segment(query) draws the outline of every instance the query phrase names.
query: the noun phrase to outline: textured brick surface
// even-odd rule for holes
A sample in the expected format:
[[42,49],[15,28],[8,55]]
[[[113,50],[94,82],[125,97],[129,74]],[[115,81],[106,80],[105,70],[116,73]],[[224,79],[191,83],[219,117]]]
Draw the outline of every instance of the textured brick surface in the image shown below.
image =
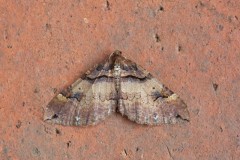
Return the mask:
[[[145,1],[125,0],[121,1],[105,0],[94,1],[78,0],[61,1],[27,0],[0,0],[0,154],[1,160],[24,160],[28,159],[47,160],[81,159],[82,160],[113,159],[117,160],[166,159],[184,160],[189,159],[216,159],[220,160],[233,159],[238,159],[240,155],[240,24],[240,4],[238,0],[223,1],[215,0],[200,1],[196,0],[186,1],[162,0]],[[97,63],[103,61],[115,49],[122,50],[125,56],[133,60],[148,70],[158,79],[181,96],[188,105],[191,117],[190,123],[183,125],[163,125],[155,127],[143,126],[131,122],[116,113],[99,125],[85,128],[60,126],[47,124],[42,121],[43,109],[52,98],[56,92],[69,85],[82,74]]]

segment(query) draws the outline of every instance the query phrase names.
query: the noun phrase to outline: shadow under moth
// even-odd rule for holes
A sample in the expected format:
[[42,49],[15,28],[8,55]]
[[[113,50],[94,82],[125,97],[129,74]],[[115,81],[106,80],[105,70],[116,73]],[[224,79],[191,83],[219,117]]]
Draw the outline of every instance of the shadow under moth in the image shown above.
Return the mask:
[[156,79],[147,71],[140,66],[122,56],[121,51],[114,51],[105,62],[98,65],[93,69],[87,72],[69,87],[58,94],[51,100],[44,110],[44,121],[64,125],[73,125],[77,126],[96,125],[114,112],[119,112],[124,116],[133,121],[139,124],[158,125],[163,123],[170,124],[174,124],[178,122],[189,121],[189,113],[186,104],[177,95]]

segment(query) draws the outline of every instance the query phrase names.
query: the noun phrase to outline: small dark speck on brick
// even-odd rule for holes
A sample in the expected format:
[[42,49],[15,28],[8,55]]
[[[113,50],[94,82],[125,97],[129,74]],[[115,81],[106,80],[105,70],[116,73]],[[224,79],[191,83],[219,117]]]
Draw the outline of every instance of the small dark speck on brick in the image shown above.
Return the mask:
[[220,132],[223,132],[223,129],[220,125],[219,129],[220,127]]
[[71,144],[71,141],[68,141],[67,144],[67,148],[69,148]]
[[217,27],[218,31],[222,31],[224,27],[222,26],[224,25],[217,25]]
[[155,40],[156,42],[160,42],[160,38],[158,34],[155,34]]
[[124,152],[126,156],[128,155],[126,149],[124,149]]
[[12,45],[7,45],[7,48],[11,49],[12,47]]
[[218,88],[218,84],[216,83],[211,84],[213,85],[213,88],[216,92]]
[[51,28],[51,24],[47,23],[46,22],[45,28],[46,26],[46,30],[52,29]]
[[160,6],[159,9],[159,11],[164,11],[164,10],[163,6]]
[[55,130],[57,135],[60,135],[61,134],[60,130],[56,128],[56,130]]
[[109,1],[106,1],[106,9],[109,10],[110,10],[110,5]]
[[178,52],[182,51],[182,46],[179,45],[178,48]]
[[22,106],[25,106],[25,102],[22,102]]
[[195,4],[195,8],[197,8],[195,9],[202,8],[206,5],[204,3],[200,1],[196,6]]
[[20,128],[22,123],[19,119],[16,125],[16,128]]
[[39,91],[39,88],[35,88],[34,91],[34,93],[39,93],[40,89]]

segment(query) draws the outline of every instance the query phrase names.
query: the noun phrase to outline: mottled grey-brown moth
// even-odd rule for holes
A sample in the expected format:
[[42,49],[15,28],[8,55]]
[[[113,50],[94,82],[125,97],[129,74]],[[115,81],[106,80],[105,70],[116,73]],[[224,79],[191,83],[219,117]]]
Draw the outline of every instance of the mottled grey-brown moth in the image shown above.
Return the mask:
[[114,51],[104,63],[98,65],[93,69],[85,73],[85,74],[69,87],[54,97],[47,106],[44,111],[44,120],[51,123],[55,123],[65,125],[74,125],[79,126],[94,125],[100,122],[115,111],[119,112],[133,121],[139,124],[156,125],[164,123],[173,124],[184,120],[189,121],[189,113],[186,104],[180,99],[178,95],[174,93],[164,85],[156,79],[147,71],[135,63],[123,57],[120,51]]

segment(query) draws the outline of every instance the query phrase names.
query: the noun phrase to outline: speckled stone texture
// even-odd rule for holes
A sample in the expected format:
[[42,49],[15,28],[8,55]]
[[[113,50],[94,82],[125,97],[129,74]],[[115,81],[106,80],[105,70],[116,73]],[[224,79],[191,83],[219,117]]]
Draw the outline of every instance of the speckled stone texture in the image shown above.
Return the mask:
[[[38,0],[0,0],[0,160],[7,160],[103,160],[138,160],[142,159],[153,160],[193,160],[197,159],[222,160],[237,160],[240,156],[240,4],[238,0],[221,1],[217,0],[193,0],[189,1],[159,0],[146,1],[126,0],[119,1],[107,0],[72,0],[66,1],[54,0],[50,1]],[[181,97],[188,105],[191,118],[189,123],[180,125],[163,125],[155,127],[138,125],[117,114],[115,114],[99,125],[91,127],[67,127],[56,125],[51,125],[43,122],[43,109],[58,91],[69,85],[90,68],[105,59],[116,49],[121,50],[125,56],[134,61],[149,71],[158,79]]]

